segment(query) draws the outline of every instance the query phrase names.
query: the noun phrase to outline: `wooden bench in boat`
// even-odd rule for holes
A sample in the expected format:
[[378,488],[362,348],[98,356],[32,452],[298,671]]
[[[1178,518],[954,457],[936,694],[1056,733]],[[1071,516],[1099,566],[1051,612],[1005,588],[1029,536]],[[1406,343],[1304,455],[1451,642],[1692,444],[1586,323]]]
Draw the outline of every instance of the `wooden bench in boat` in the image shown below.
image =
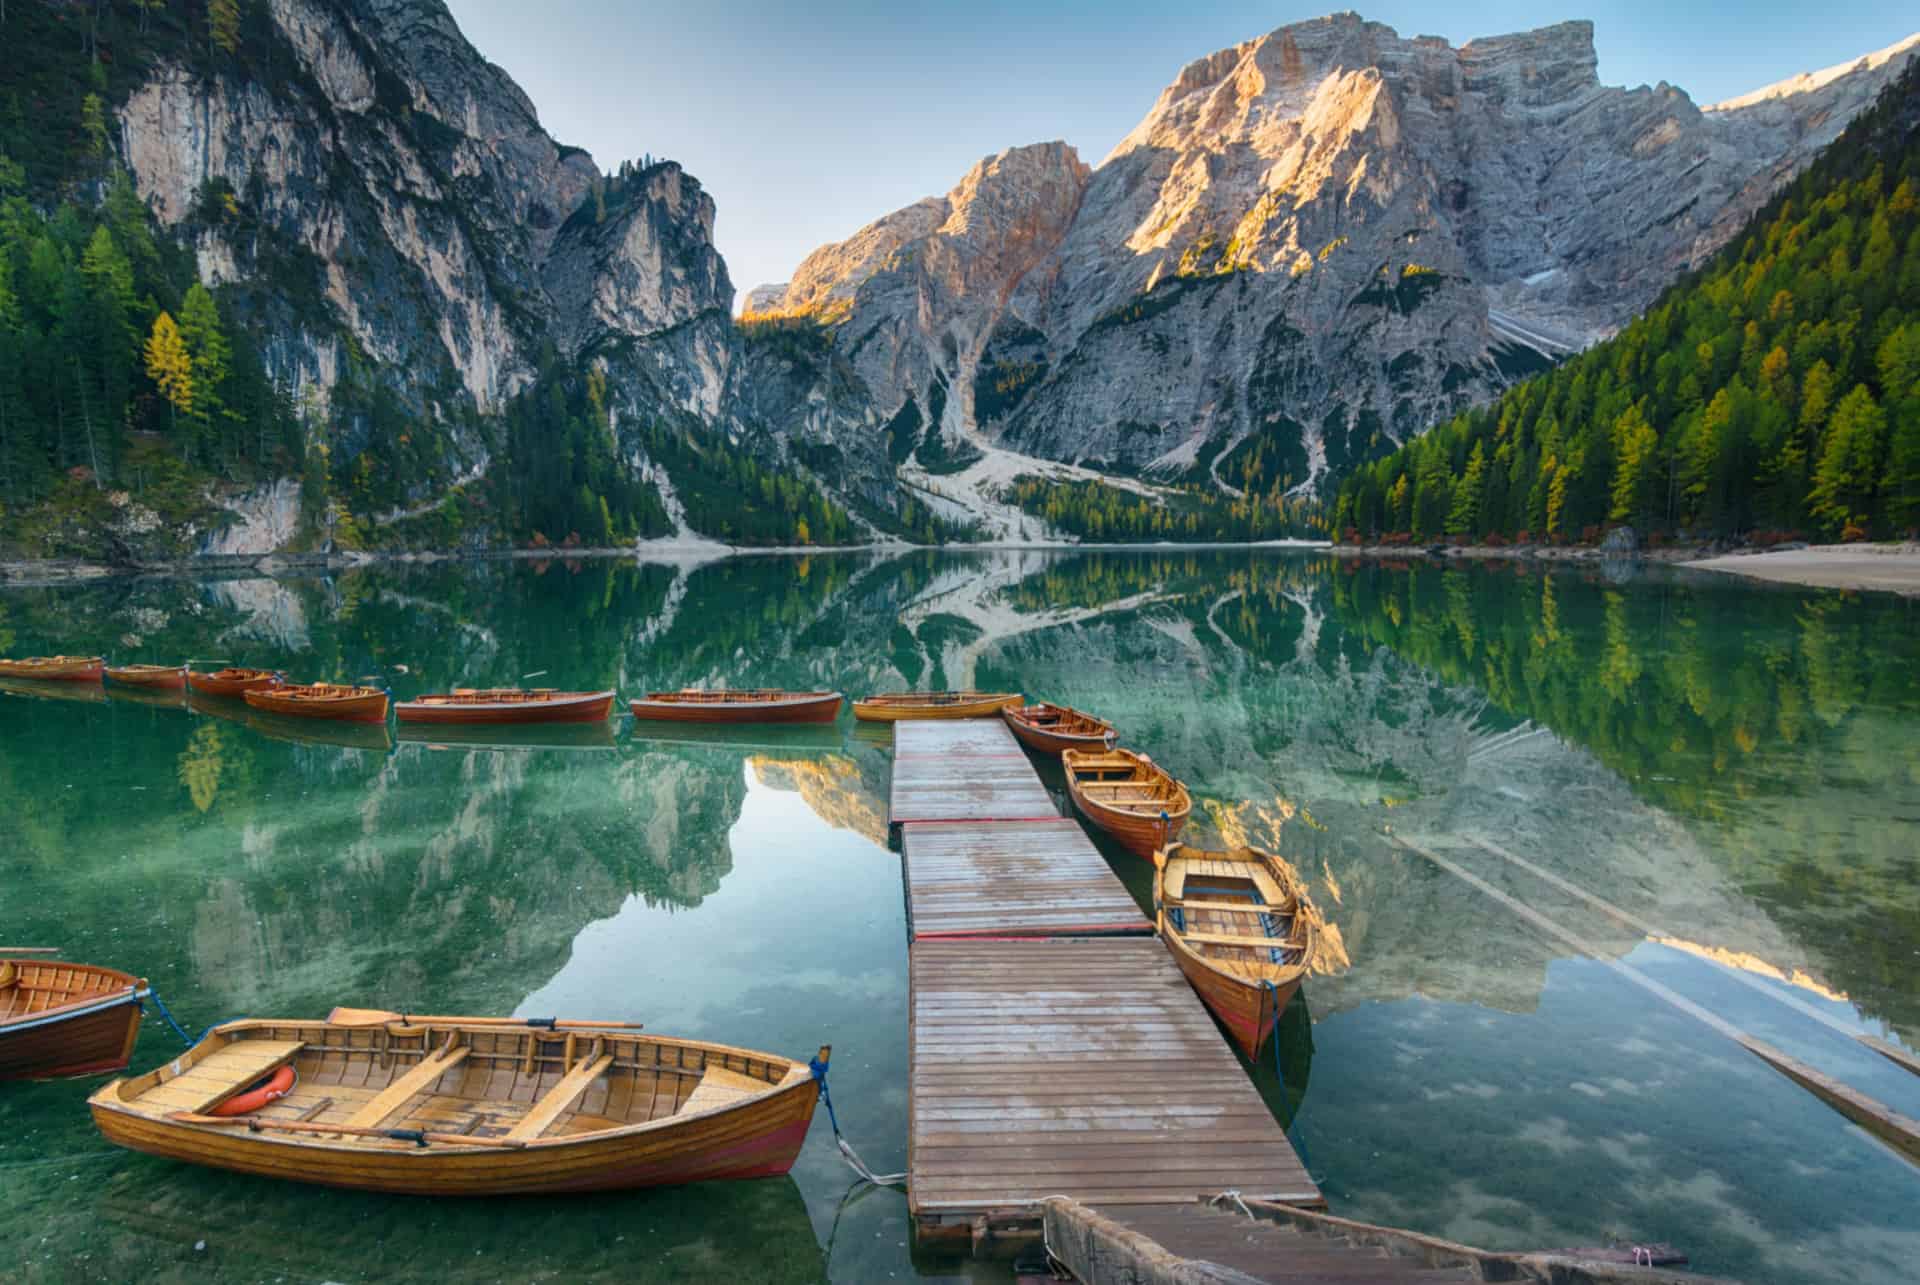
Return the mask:
[[741,1098],[766,1091],[770,1086],[768,1082],[715,1066],[707,1069],[692,1093],[676,1114],[688,1115],[725,1106]]
[[138,1102],[177,1111],[205,1114],[296,1058],[308,1046],[300,1041],[238,1040],[213,1051],[180,1074],[165,1079],[140,1094]]
[[534,1140],[544,1135],[566,1111],[573,1107],[592,1085],[615,1062],[613,1053],[589,1057],[571,1069],[552,1089],[548,1091],[506,1135],[507,1142]]
[[1267,949],[1298,950],[1304,948],[1304,942],[1284,937],[1262,937],[1188,931],[1179,933],[1180,937],[1189,944],[1202,944]]
[[390,1084],[342,1123],[352,1128],[377,1128],[449,1071],[463,1063],[471,1051],[467,1045],[455,1047],[442,1047]]
[[1184,900],[1179,905],[1188,912],[1214,912],[1237,913],[1280,914],[1285,915],[1291,913],[1291,908],[1286,906],[1278,906],[1255,902],[1227,902],[1196,900]]

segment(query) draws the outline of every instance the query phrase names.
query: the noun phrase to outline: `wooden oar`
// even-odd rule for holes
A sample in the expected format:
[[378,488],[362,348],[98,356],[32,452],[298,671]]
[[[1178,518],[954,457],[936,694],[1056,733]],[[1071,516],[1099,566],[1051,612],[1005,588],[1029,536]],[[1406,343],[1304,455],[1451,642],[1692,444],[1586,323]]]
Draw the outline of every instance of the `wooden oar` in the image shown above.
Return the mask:
[[51,954],[60,953],[62,948],[52,947],[30,947],[0,946],[0,955],[11,954]]
[[607,1029],[640,1030],[645,1028],[640,1023],[564,1020],[549,1018],[513,1018],[407,1014],[392,1011],[337,1007],[327,1017],[328,1024],[351,1026],[372,1026],[390,1024],[441,1024],[546,1028],[551,1029]]
[[502,1147],[516,1149],[524,1147],[526,1143],[516,1140],[475,1138],[470,1136],[417,1130],[359,1127],[292,1120],[273,1120],[242,1116],[222,1117],[175,1111],[166,1117],[171,1121],[186,1124],[222,1126],[244,1126],[253,1132],[268,1130],[379,1138],[412,1142],[424,1146],[430,1143],[453,1145]]

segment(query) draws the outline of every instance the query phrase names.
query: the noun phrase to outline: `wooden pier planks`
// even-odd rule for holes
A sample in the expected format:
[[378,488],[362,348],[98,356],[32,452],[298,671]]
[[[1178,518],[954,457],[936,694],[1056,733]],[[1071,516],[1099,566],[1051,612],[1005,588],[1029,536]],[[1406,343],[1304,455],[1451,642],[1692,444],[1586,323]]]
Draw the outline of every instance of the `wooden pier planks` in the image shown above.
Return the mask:
[[890,807],[890,822],[1026,820],[1059,816],[1059,809],[1038,778],[1024,752],[999,718],[944,721],[906,722],[894,724],[894,752]]
[[1154,928],[1077,821],[1064,819],[986,823],[916,822],[903,826],[902,851],[909,906],[909,933],[913,939],[962,936],[1150,935]]
[[911,945],[909,1205],[922,1230],[981,1217],[1038,1219],[1037,1201],[1055,1193],[1102,1205],[1182,1203],[1226,1189],[1291,1203],[1324,1206],[1324,1200],[1270,1110],[1158,941],[1144,938],[1053,939],[1027,941],[921,940]]

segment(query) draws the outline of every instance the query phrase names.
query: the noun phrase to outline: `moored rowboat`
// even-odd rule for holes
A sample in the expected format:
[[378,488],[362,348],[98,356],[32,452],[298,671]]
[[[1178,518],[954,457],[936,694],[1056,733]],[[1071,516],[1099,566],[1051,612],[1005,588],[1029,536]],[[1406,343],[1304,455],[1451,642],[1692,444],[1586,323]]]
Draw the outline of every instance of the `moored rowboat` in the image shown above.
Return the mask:
[[227,668],[212,672],[188,672],[186,679],[189,690],[202,695],[239,699],[248,691],[261,690],[280,686],[284,681],[284,676],[275,671],[246,668]]
[[63,656],[35,657],[20,659],[0,659],[0,677],[54,681],[93,682],[101,679],[104,667],[104,659],[98,656],[88,657]]
[[140,687],[163,689],[180,689],[185,687],[187,674],[186,665],[167,666],[137,664],[124,666],[108,666],[104,671],[106,678],[117,684]]
[[[616,1024],[418,1016],[337,1010],[325,1021],[242,1021],[223,1024],[185,1054],[151,1073],[108,1083],[88,1100],[95,1122],[110,1142],[156,1155],[264,1176],[393,1193],[469,1196],[588,1191],[785,1174],[794,1164],[820,1093],[808,1063],[730,1046],[656,1036]],[[246,1116],[210,1114],[285,1067],[294,1068],[293,1087]]]
[[0,958],[0,1081],[90,1075],[125,1068],[140,1028],[144,982],[124,972],[95,966],[48,961]]
[[839,692],[819,691],[806,692],[764,689],[687,690],[672,692],[650,692],[645,698],[630,701],[630,710],[636,719],[714,724],[777,723],[828,723],[837,719],[844,698]]
[[1008,706],[1020,704],[1023,697],[1017,693],[987,693],[968,691],[882,693],[854,702],[854,712],[857,720],[885,722],[926,719],[959,719],[991,716]]
[[329,719],[358,722],[385,722],[390,700],[383,690],[349,685],[320,683],[304,685],[291,684],[245,691],[247,705],[272,713],[290,717]]
[[1003,718],[1015,736],[1029,748],[1039,753],[1058,754],[1068,749],[1099,750],[1113,748],[1117,735],[1112,723],[1070,708],[1045,702],[1006,706],[1001,711]]
[[1155,852],[1154,897],[1158,931],[1183,974],[1250,1060],[1256,1056],[1314,960],[1320,923],[1302,880],[1288,863],[1271,852],[1251,847],[1211,852],[1173,843]]
[[1061,754],[1069,793],[1079,811],[1092,823],[1112,836],[1135,854],[1145,859],[1180,833],[1192,808],[1186,788],[1145,755],[1122,749],[1104,751],[1066,750]]
[[456,689],[450,693],[426,695],[393,706],[399,722],[442,724],[524,724],[598,721],[607,719],[616,693],[611,690],[595,692],[566,692],[549,689]]

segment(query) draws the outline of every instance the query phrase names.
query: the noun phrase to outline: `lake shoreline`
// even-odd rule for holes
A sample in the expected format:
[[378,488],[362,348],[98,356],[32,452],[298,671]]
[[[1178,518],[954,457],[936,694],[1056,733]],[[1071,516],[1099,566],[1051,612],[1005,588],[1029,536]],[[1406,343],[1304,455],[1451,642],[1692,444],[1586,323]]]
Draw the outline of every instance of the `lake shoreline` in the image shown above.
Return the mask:
[[1691,569],[1728,574],[1750,579],[1809,587],[1893,593],[1905,597],[1920,597],[1920,541],[1880,544],[1822,545],[1790,550],[1734,553],[1686,561],[1683,565]]
[[82,583],[117,577],[193,577],[223,574],[273,575],[341,571],[372,565],[462,562],[547,561],[619,559],[640,562],[695,564],[735,557],[870,554],[892,557],[914,552],[1179,552],[1235,550],[1262,551],[1278,550],[1333,551],[1335,546],[1325,541],[1281,540],[1250,542],[1112,542],[1036,541],[970,542],[927,546],[889,539],[868,544],[821,546],[807,545],[739,546],[707,541],[664,541],[614,547],[481,549],[318,553],[206,554],[168,561],[117,563],[65,558],[0,560],[0,588],[41,587]]

